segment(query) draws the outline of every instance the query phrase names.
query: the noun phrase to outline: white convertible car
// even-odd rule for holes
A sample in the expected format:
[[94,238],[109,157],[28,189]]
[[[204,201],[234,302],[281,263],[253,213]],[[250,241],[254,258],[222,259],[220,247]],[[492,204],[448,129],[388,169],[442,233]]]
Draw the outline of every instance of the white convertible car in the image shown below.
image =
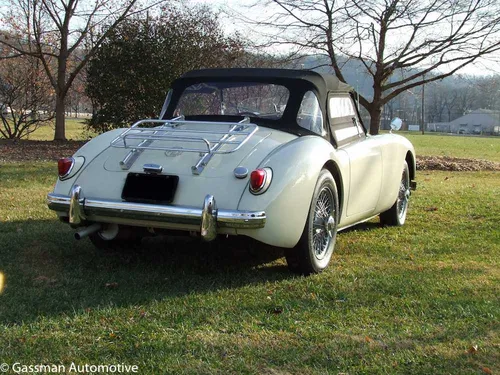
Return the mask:
[[119,247],[137,242],[147,235],[181,233],[200,236],[208,242],[220,235],[248,236],[270,245],[284,248],[290,270],[304,274],[320,272],[328,265],[334,249],[337,231],[379,215],[382,223],[388,225],[404,225],[411,189],[415,189],[415,154],[413,146],[406,138],[392,134],[370,136],[361,122],[349,86],[332,76],[311,71],[276,69],[214,69],[191,71],[174,82],[158,119],[143,120],[126,129],[117,129],[94,138],[69,158],[58,160],[59,178],[53,192],[48,195],[48,206],[65,222],[76,229],[75,238],[87,237],[99,248]]

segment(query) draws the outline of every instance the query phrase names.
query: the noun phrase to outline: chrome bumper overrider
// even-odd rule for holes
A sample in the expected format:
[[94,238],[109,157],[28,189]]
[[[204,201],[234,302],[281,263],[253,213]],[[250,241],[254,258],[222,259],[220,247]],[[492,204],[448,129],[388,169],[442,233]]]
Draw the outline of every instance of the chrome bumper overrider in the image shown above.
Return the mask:
[[226,228],[255,229],[265,227],[266,215],[264,211],[244,211],[217,209],[215,199],[211,194],[205,197],[203,208],[180,206],[138,203],[85,198],[81,187],[76,185],[72,188],[70,196],[51,193],[47,195],[47,204],[50,209],[68,215],[70,224],[75,227],[84,225],[88,222],[120,223],[120,219],[130,219],[136,221],[138,225],[154,226],[150,223],[156,224],[160,227],[169,227],[161,224],[169,223],[193,225],[199,226],[202,238],[208,241],[213,240],[217,234],[217,228],[222,227]]

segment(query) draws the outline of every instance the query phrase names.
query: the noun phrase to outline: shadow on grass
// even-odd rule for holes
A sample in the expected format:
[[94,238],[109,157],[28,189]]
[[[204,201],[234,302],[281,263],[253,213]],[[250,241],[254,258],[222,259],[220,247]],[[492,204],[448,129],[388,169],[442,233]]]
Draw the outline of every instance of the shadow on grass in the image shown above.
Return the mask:
[[0,234],[0,272],[5,276],[5,286],[0,298],[0,324],[16,324],[58,314],[71,314],[75,312],[98,307],[135,305],[165,298],[173,298],[191,293],[207,293],[214,290],[240,288],[249,285],[277,281],[294,277],[287,269],[280,250],[260,245],[251,240],[225,241],[207,244],[197,239],[156,237],[143,239],[140,251],[103,253],[96,250],[88,239],[77,241],[72,238],[73,230],[54,220],[39,221],[30,221],[2,223]]
[[381,224],[377,220],[376,222],[372,221],[365,222],[349,227],[345,229],[340,232],[339,233],[360,232],[365,232],[370,231],[375,229],[379,229],[381,228]]

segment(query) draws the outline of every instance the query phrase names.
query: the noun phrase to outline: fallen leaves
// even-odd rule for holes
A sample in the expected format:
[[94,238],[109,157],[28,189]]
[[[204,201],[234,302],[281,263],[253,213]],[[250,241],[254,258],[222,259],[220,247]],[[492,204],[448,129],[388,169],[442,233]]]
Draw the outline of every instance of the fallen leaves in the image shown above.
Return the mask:
[[469,348],[467,351],[469,354],[473,354],[477,353],[478,349],[478,346],[476,345],[474,345],[470,347]]
[[490,368],[486,367],[482,367],[482,371],[486,374],[490,374],[489,375],[493,374],[492,370]]
[[62,157],[74,155],[73,154],[86,143],[83,141],[66,141],[62,142],[48,141],[32,141],[24,140],[15,142],[8,140],[0,140],[0,162],[14,162],[37,161],[48,161],[57,160]]
[[375,348],[381,348],[386,350],[388,349],[388,345],[381,340],[371,338],[371,337],[366,335],[364,338],[364,340],[370,347]]
[[438,211],[438,208],[436,207],[428,207],[424,209],[425,211],[430,212]]
[[449,157],[439,156],[417,156],[417,170],[431,170],[454,171],[500,171],[500,163],[478,159],[469,159]]
[[270,314],[278,315],[282,313],[283,313],[283,308],[278,306],[276,307],[274,307],[267,310],[267,313]]

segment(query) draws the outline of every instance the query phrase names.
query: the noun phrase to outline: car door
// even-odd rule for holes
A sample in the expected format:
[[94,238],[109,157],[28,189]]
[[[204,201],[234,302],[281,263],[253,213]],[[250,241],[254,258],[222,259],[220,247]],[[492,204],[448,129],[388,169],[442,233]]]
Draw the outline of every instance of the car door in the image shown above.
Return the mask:
[[346,94],[335,93],[328,96],[328,111],[331,133],[338,151],[347,153],[349,160],[349,179],[347,202],[346,217],[342,224],[347,225],[371,216],[374,212],[378,202],[383,175],[381,149],[376,139],[368,136],[360,122],[354,103],[350,95]]

